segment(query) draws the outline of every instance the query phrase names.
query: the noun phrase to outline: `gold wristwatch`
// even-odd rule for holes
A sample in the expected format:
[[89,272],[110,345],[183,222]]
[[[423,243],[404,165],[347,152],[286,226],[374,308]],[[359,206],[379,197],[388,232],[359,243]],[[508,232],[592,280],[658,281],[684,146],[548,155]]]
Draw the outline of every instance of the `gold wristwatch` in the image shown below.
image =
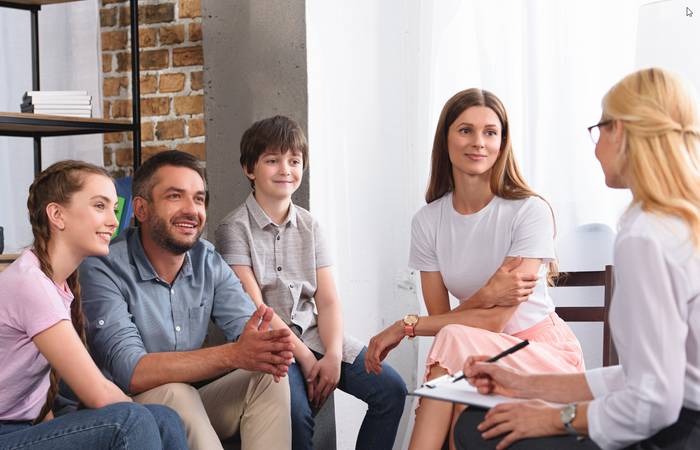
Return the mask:
[[415,326],[418,324],[419,316],[415,314],[409,314],[403,317],[404,331],[406,337],[407,335],[410,339],[415,337]]

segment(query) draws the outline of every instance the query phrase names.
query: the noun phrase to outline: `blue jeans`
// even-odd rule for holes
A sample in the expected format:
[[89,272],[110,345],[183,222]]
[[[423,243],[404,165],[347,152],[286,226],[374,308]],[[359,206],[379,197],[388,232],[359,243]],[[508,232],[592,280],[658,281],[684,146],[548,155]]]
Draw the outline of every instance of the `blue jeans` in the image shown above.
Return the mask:
[[[337,388],[367,403],[368,409],[360,429],[356,444],[356,449],[380,450],[392,448],[404,407],[407,390],[404,382],[396,371],[386,363],[382,365],[383,370],[380,375],[366,373],[364,363],[367,348],[365,347],[352,364],[342,362],[340,380]],[[291,398],[292,450],[312,449],[312,440],[314,424],[313,412],[307,398],[306,385],[301,368],[294,362],[288,370]],[[314,352],[317,359],[323,356]]]
[[0,449],[65,450],[86,449],[179,450],[188,448],[183,425],[177,413],[162,405],[142,405],[135,403],[117,403],[98,409],[87,409],[76,411],[36,425],[26,422],[0,422]]

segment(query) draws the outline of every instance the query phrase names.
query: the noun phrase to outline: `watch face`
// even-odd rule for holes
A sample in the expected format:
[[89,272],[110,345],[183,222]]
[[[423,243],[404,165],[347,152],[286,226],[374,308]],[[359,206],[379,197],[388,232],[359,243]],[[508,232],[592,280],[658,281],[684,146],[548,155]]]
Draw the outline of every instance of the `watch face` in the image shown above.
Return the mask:
[[574,419],[576,415],[576,405],[574,404],[569,404],[564,407],[560,412],[560,417],[563,423],[567,424],[571,423]]
[[405,316],[403,320],[406,325],[410,326],[414,326],[418,321],[418,316],[413,314],[408,314],[410,315]]

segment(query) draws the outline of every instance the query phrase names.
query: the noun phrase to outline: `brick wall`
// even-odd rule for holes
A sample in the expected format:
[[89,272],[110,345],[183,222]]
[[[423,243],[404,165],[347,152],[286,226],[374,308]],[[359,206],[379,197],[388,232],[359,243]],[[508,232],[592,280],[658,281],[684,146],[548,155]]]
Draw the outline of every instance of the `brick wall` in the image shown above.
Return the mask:
[[[204,116],[201,0],[140,0],[139,5],[139,24],[142,161],[161,150],[178,149],[191,153],[201,160],[205,161],[205,123]],[[131,67],[129,34],[130,10],[128,0],[101,0],[100,19],[102,48],[103,96],[103,113],[105,118],[131,118]],[[116,176],[130,175],[132,171],[132,133],[112,133],[104,135],[104,165]]]

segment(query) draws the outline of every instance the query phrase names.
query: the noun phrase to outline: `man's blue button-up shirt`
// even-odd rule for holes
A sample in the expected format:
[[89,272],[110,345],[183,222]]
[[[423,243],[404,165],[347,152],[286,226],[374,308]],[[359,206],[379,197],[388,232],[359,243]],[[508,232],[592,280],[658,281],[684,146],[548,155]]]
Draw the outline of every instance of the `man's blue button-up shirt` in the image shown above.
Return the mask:
[[202,239],[186,254],[183,266],[172,285],[160,279],[144,252],[138,228],[130,228],[111,244],[109,256],[87,258],[80,267],[81,296],[84,310],[89,347],[98,365],[122,389],[128,393],[133,372],[139,360],[148,352],[187,351],[201,348],[206,336],[210,319],[223,331],[228,341],[235,341],[241,333],[246,322],[255,310],[254,304],[244,291],[237,277],[210,243]]

